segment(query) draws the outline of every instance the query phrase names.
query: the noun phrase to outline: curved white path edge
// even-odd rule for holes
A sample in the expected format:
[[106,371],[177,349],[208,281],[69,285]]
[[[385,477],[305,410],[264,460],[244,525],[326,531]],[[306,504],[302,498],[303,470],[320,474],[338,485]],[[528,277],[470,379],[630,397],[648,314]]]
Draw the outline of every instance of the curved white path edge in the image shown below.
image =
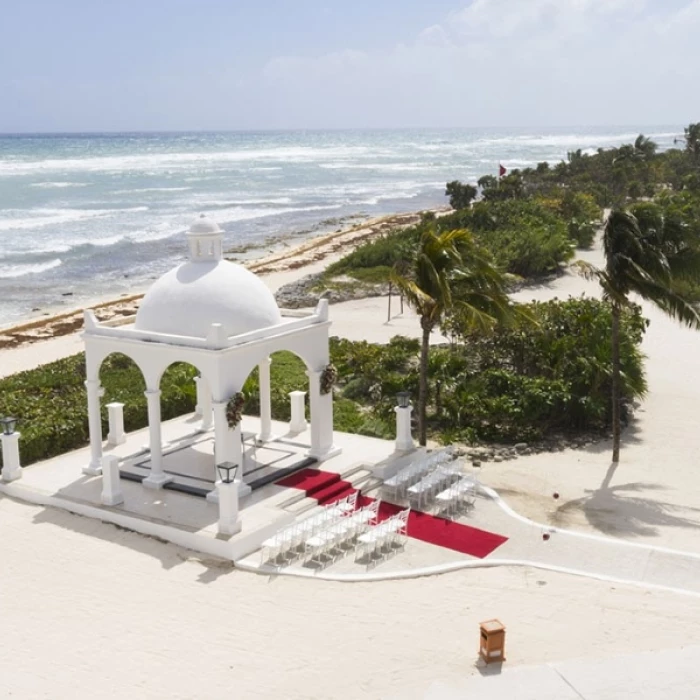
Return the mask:
[[[445,574],[468,569],[510,566],[526,567],[584,577],[612,583],[700,598],[700,592],[696,591],[635,580],[615,577],[579,569],[558,566],[535,561],[515,559],[474,560],[450,562],[438,565],[382,573],[338,574],[290,569],[279,569],[269,566],[250,564],[243,562],[234,562],[235,568],[240,570],[267,576],[285,576],[347,583],[376,582],[409,579]],[[696,560],[700,560],[700,554],[651,545],[647,545],[608,537],[564,529],[539,523],[519,514],[510,507],[494,489],[480,484],[479,489],[482,494],[492,499],[510,516],[528,526],[551,533],[557,533],[607,544],[668,554]]]

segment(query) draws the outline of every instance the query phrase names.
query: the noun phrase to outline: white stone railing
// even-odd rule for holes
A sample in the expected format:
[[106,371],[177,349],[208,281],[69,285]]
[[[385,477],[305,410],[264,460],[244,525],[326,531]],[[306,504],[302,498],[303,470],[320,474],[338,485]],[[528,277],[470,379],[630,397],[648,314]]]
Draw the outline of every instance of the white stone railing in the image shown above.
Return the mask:
[[91,311],[86,311],[85,318],[85,333],[92,336],[113,337],[125,340],[131,339],[149,342],[158,342],[173,345],[205,349],[224,349],[277,337],[314,325],[329,322],[324,315],[316,313],[248,333],[227,337],[216,333],[218,324],[212,324],[212,330],[208,338],[199,338],[188,336],[173,335],[141,330],[133,328],[119,328],[97,322]]

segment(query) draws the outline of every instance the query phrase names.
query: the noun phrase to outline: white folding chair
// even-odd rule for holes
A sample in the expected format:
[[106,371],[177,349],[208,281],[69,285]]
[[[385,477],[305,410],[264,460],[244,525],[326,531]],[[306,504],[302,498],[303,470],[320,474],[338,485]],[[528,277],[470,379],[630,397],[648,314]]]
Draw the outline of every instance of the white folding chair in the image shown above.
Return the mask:
[[410,508],[401,511],[395,516],[397,519],[397,524],[393,532],[393,543],[403,550],[405,547],[408,535],[408,521],[410,513]]
[[367,561],[367,566],[371,565],[375,557],[378,545],[381,538],[386,527],[386,521],[370,528],[358,537],[356,551],[355,561],[365,558]]
[[345,498],[338,504],[343,512],[343,517],[351,514],[355,511],[358,495],[358,491],[354,491],[354,492]]

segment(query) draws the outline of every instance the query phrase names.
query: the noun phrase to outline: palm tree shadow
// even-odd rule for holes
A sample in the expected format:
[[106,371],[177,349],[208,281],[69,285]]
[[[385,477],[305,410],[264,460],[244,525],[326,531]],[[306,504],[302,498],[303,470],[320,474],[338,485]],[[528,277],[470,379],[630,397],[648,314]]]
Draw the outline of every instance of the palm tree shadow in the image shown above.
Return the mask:
[[[622,450],[631,445],[637,445],[641,443],[643,438],[643,431],[637,415],[635,411],[629,418],[627,424],[623,425],[622,436]],[[612,438],[606,438],[585,447],[583,451],[590,454],[603,454],[607,452],[612,452]]]
[[[600,487],[596,490],[586,490],[587,496],[562,504],[555,512],[552,517],[554,524],[568,522],[568,514],[574,511],[582,511],[588,521],[596,530],[607,535],[642,537],[658,536],[660,527],[700,528],[700,508],[681,507],[677,505],[647,497],[643,495],[661,491],[666,487],[660,484],[634,482],[610,486],[616,470],[619,465],[612,462]],[[688,511],[698,515],[695,517],[688,517]]]

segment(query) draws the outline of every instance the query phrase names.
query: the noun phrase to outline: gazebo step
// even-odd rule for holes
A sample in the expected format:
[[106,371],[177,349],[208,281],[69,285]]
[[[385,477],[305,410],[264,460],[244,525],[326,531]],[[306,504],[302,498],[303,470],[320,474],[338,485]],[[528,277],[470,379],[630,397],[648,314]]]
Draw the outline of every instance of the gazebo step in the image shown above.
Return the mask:
[[314,493],[311,497],[315,498],[320,505],[325,505],[333,503],[354,493],[356,490],[349,482],[338,480],[338,481]]
[[297,486],[297,483],[301,477],[297,476],[307,472],[316,472],[317,470],[307,468],[310,464],[314,464],[317,460],[308,456],[300,462],[289,467],[278,470],[270,474],[248,482],[252,489],[255,490],[271,483],[275,483],[281,486],[285,486],[289,485],[298,488],[303,488],[303,486]]
[[311,509],[317,507],[318,503],[314,498],[303,496],[303,497],[294,501],[286,503],[282,508],[284,510],[295,515],[305,513]]
[[277,481],[277,485],[290,488],[296,488],[304,491],[306,496],[316,498],[316,494],[332,485],[340,480],[340,475],[336,473],[326,472],[311,468],[305,468],[289,476]]

